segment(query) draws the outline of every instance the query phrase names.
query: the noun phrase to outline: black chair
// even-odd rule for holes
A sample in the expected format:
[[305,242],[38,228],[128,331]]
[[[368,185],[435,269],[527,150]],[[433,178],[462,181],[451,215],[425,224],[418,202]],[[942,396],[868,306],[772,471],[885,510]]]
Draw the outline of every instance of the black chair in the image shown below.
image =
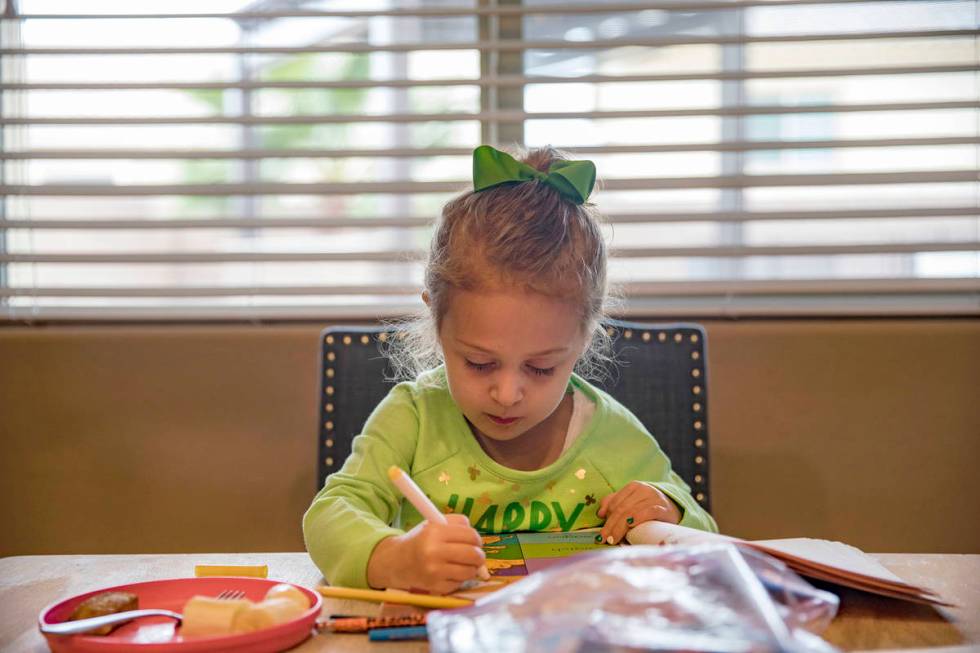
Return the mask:
[[[632,411],[655,437],[671,461],[674,469],[691,487],[695,498],[706,510],[710,510],[705,335],[702,326],[687,323],[649,324],[609,321],[605,326],[614,340],[613,349],[618,362],[608,380],[597,384]],[[379,342],[396,335],[384,327],[344,326],[326,328],[321,334],[320,404],[318,486],[322,487],[327,475],[339,469],[350,452],[352,438],[359,433],[370,413],[395,383],[384,380],[392,375],[388,361],[379,351]]]

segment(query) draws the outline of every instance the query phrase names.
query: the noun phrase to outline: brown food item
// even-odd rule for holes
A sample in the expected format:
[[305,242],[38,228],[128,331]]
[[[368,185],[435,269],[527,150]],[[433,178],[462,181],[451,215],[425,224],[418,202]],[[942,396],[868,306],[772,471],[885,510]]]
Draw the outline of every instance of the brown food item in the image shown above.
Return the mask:
[[[115,591],[97,594],[85,600],[76,607],[69,618],[69,621],[101,616],[125,611],[138,609],[138,598],[135,593]],[[117,625],[109,625],[85,633],[91,635],[105,635],[112,631]]]

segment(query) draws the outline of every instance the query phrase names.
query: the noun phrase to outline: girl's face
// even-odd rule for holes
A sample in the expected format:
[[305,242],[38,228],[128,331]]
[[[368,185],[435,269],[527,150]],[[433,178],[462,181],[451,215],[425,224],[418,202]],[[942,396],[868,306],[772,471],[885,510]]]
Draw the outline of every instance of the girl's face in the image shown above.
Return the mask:
[[585,345],[585,335],[578,312],[573,304],[533,292],[507,286],[487,291],[454,290],[440,328],[439,338],[445,359],[449,390],[454,400],[477,433],[491,440],[508,441],[517,439],[552,415],[564,396],[572,370]]

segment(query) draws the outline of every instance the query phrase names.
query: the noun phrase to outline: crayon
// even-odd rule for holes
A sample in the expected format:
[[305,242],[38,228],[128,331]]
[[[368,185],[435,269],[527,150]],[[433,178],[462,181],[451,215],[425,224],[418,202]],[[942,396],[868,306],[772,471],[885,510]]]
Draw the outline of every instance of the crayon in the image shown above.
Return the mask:
[[396,617],[360,617],[337,619],[332,619],[326,623],[326,629],[333,632],[354,633],[362,633],[374,629],[425,625],[426,621],[426,614],[410,615]]
[[450,596],[441,596],[422,594],[416,594],[399,590],[375,590],[319,585],[316,590],[325,597],[411,605],[429,608],[449,608],[465,607],[471,605],[474,601]]
[[267,578],[268,574],[268,565],[195,565],[195,577],[222,576],[237,576]]
[[368,635],[369,641],[386,641],[409,640],[416,640],[427,639],[427,630],[425,626],[410,626],[408,627],[382,628],[370,630]]

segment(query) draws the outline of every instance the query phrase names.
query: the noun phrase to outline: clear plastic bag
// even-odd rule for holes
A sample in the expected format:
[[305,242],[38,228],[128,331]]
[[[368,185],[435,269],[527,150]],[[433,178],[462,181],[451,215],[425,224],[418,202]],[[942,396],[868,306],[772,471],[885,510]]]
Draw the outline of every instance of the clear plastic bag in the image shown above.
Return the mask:
[[776,559],[727,543],[668,547],[644,546],[618,547],[569,559],[564,563],[532,575],[482,599],[466,609],[430,613],[428,620],[430,647],[436,653],[567,653],[615,651],[679,651],[731,653],[778,651],[797,653],[829,652],[836,650],[816,636],[835,616],[839,600],[834,595],[811,587]]

